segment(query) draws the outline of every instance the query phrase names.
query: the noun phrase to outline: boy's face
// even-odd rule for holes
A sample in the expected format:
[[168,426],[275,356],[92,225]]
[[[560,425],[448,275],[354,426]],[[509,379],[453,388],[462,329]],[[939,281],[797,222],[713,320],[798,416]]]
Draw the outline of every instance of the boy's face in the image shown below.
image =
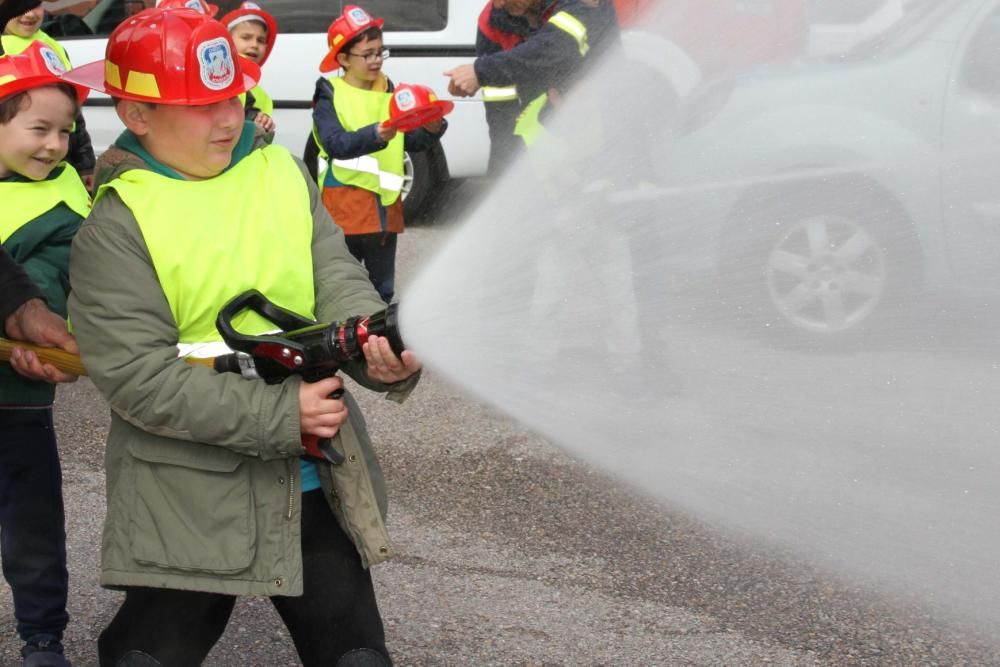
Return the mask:
[[370,63],[366,62],[366,56],[380,53],[383,49],[383,39],[379,37],[374,39],[366,38],[356,43],[348,50],[341,51],[337,56],[338,61],[348,76],[360,81],[373,82],[378,78],[384,63],[381,58],[376,58]]
[[67,154],[70,133],[74,122],[74,105],[66,93],[52,86],[28,90],[28,99],[9,123],[0,125],[0,177],[7,177],[16,173],[36,181],[45,179]]
[[127,101],[120,102],[117,111],[123,122],[139,139],[144,148],[156,159],[188,179],[201,180],[216,176],[229,166],[233,152],[242,132],[244,120],[244,108],[238,96],[208,105],[190,106],[159,105],[154,107],[142,103]]
[[267,31],[265,26],[257,21],[244,21],[236,26],[231,33],[238,54],[251,60],[259,65],[263,59],[267,49]]
[[4,29],[4,33],[18,36],[24,38],[29,38],[40,29],[44,15],[44,10],[40,6],[8,21]]

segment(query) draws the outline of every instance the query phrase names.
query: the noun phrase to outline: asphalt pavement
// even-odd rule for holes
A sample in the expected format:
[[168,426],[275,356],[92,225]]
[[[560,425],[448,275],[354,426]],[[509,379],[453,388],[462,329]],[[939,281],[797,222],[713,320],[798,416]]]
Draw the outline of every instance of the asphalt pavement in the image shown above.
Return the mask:
[[[390,647],[397,665],[428,666],[759,665],[1000,665],[1000,642],[952,625],[927,610],[890,600],[760,543],[750,543],[648,498],[605,473],[573,458],[495,411],[465,397],[429,370],[411,400],[400,406],[366,393],[359,396],[384,466],[390,491],[390,528],[402,557],[373,571]],[[76,666],[96,665],[95,638],[116,610],[121,595],[98,587],[100,529],[104,508],[102,459],[109,412],[92,384],[85,379],[59,389],[55,413],[63,463],[72,589],[66,647]],[[207,664],[225,667],[297,665],[296,651],[267,599],[243,599]],[[437,223],[414,226],[400,239],[400,293],[428,253],[460,223],[467,199],[482,188],[474,183],[457,187]],[[0,665],[19,665],[9,590],[0,586]]]

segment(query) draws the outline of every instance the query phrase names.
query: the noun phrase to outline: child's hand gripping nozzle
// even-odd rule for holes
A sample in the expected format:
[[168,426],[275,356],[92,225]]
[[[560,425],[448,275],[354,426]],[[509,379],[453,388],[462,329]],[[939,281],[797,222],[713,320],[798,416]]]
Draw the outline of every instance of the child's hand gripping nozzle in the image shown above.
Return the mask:
[[[385,309],[367,317],[355,316],[342,322],[320,323],[306,318],[277,306],[256,290],[250,290],[234,298],[221,309],[216,321],[217,328],[225,342],[235,352],[212,359],[212,367],[218,372],[234,372],[250,379],[261,379],[270,384],[278,384],[291,375],[301,375],[305,382],[315,382],[334,375],[344,363],[364,359],[363,346],[371,334],[387,338],[393,351],[398,355],[405,349],[398,330],[397,304],[390,305]],[[246,310],[254,312],[282,330],[272,334],[248,335],[239,333],[232,324],[233,318]],[[333,447],[330,439],[303,434],[303,444],[310,455],[337,464],[343,463],[344,457]],[[330,398],[341,398],[343,389],[332,394]]]

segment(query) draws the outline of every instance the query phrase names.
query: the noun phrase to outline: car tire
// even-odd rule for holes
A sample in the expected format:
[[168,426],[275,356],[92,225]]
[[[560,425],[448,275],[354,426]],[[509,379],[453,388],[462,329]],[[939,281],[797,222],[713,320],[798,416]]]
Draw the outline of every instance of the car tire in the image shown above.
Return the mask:
[[432,203],[434,190],[438,179],[432,155],[430,151],[417,153],[406,153],[404,164],[404,182],[402,195],[404,215],[404,219],[408,222],[418,222],[422,214],[427,211]]
[[837,187],[824,186],[763,198],[769,203],[743,218],[748,232],[730,235],[726,254],[730,285],[743,284],[743,289],[727,290],[738,295],[738,319],[752,330],[774,334],[781,333],[816,344],[844,344],[883,330],[888,323],[908,314],[921,284],[919,246],[900,208],[887,196],[856,197],[857,187],[847,183]]

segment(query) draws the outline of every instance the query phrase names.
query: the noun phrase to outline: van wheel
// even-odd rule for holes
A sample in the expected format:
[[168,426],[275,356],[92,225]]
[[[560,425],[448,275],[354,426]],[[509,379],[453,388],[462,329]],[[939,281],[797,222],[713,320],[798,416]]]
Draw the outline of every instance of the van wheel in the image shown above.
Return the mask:
[[436,172],[430,155],[427,151],[419,153],[405,153],[404,158],[404,179],[401,197],[403,201],[404,218],[407,222],[414,221],[426,210],[432,199],[431,195],[436,181]]

